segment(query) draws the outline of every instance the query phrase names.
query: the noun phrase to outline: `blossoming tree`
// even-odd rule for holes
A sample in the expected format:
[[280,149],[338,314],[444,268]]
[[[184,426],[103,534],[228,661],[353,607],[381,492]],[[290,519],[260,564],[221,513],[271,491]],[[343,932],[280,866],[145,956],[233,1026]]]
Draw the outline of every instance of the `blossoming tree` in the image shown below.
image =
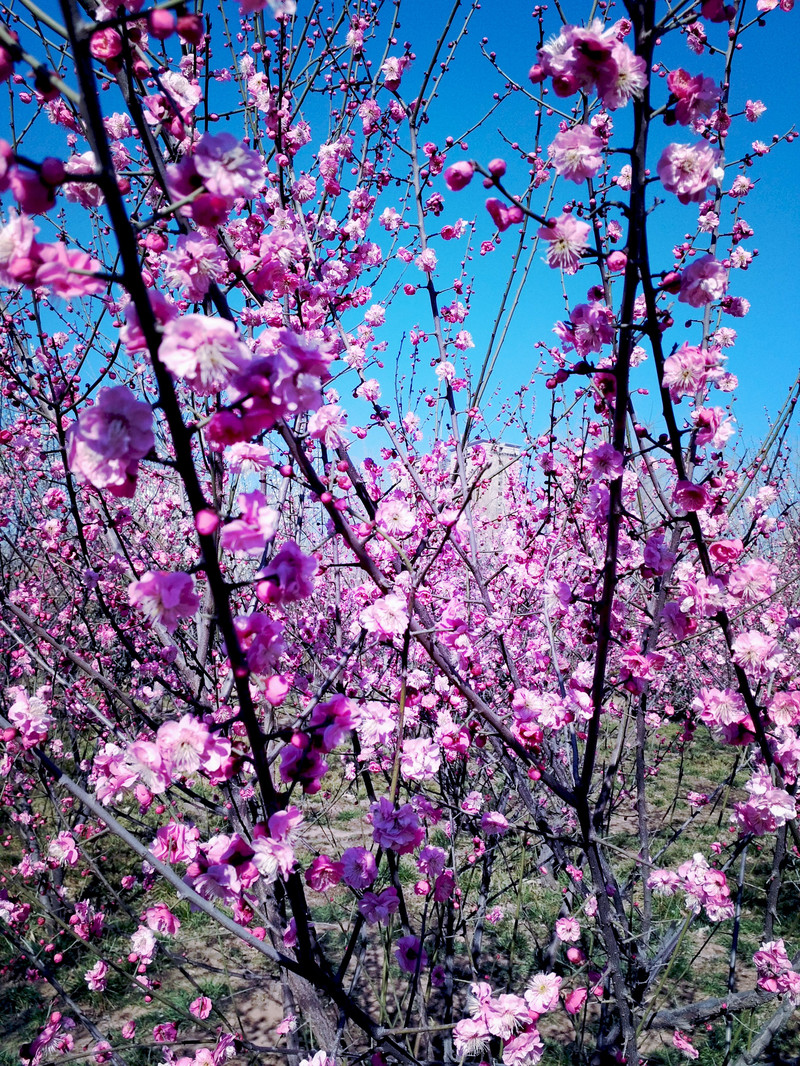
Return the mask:
[[[479,2],[436,9],[401,43],[406,3],[110,4],[9,0],[0,27],[0,70],[11,108],[0,150],[2,333],[2,772],[6,858],[0,894],[5,980],[39,993],[21,1058],[216,1065],[233,1056],[329,1063],[576,1062],[754,1062],[780,1039],[800,998],[796,789],[800,752],[797,549],[785,444],[797,387],[749,462],[729,447],[732,321],[748,313],[736,280],[753,260],[744,213],[759,159],[796,135],[739,145],[765,106],[737,92],[734,60],[755,33],[783,33],[791,3],[767,0],[598,3],[584,13],[534,8],[524,71],[482,46],[489,95],[467,119],[436,104],[483,14]],[[559,275],[564,287],[553,340],[528,341],[514,395],[492,396],[499,349],[537,285]],[[656,262],[662,208],[693,232]],[[275,1005],[244,1024],[245,986],[267,990]],[[490,135],[487,121],[510,100],[525,127]],[[482,159],[466,141],[477,129],[507,157]],[[649,389],[658,416],[638,409]],[[473,211],[479,181],[491,195]]]

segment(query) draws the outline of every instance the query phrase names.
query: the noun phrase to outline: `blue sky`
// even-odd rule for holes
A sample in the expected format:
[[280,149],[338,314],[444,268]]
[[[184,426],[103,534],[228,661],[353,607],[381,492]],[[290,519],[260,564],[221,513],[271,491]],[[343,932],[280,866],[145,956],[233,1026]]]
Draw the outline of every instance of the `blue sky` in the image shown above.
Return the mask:
[[[747,172],[757,183],[741,211],[756,233],[744,246],[760,253],[747,272],[733,271],[730,292],[748,299],[752,306],[747,318],[722,322],[737,329],[738,343],[731,351],[728,366],[740,379],[734,411],[746,445],[756,443],[767,427],[766,412],[777,412],[797,374],[800,361],[794,312],[800,296],[800,201],[797,177],[799,144],[781,143]],[[489,37],[484,50],[496,52],[498,67],[523,84],[534,57],[538,28],[530,16],[531,6],[512,0],[507,4],[484,3],[474,20],[432,110],[426,135],[441,145],[446,134],[462,130],[504,84],[501,74],[479,53],[481,38]],[[769,144],[774,134],[783,135],[800,120],[800,63],[797,58],[798,14],[776,11],[743,36],[743,47],[736,56],[731,89],[731,111],[738,111],[747,99],[762,99],[768,109],[757,124],[734,120],[728,147],[728,161],[739,158],[756,138]],[[538,359],[532,343],[539,338],[554,343],[552,328],[563,307],[560,276],[543,265],[540,254],[497,367],[494,379],[506,396],[526,378]],[[531,140],[535,121],[533,105],[518,94],[505,102],[469,140],[467,152],[454,151],[451,160],[474,157],[484,163],[497,154],[509,160],[508,188],[515,192],[514,173],[522,184],[525,168],[515,169],[503,137],[525,146]],[[472,312],[466,324],[477,343],[469,358],[473,367],[479,366],[515,239],[511,229],[496,252],[482,259],[475,250],[473,264],[477,284]],[[437,23],[444,23],[450,5],[407,0],[398,39],[414,41],[418,58],[403,83],[406,94],[427,63]],[[670,196],[651,218],[650,242],[654,269],[671,266],[671,248],[696,228],[697,205],[682,206]],[[448,195],[440,178],[447,205],[441,221],[452,221],[456,214],[478,218],[478,241],[491,236],[491,227],[482,205],[486,194],[477,181],[465,192]],[[659,51],[665,64],[719,79],[722,57],[695,56],[677,33]],[[651,136],[653,168],[663,145],[671,141],[694,142],[697,136],[682,126],[667,128],[659,121]],[[669,342],[699,341],[699,332],[680,328],[692,309],[682,304],[674,308],[676,327],[669,332]],[[596,279],[592,271],[582,271],[567,283],[570,296],[577,303]],[[581,190],[561,182],[550,214],[559,212],[564,201]],[[561,6],[567,19],[584,18],[589,5],[570,0]],[[641,367],[634,385],[654,388],[652,362]],[[627,111],[615,112],[616,143],[624,144]],[[710,43],[725,47],[726,26],[708,26]],[[642,398],[639,409],[641,418],[656,417],[655,407]],[[667,100],[666,82],[654,87],[654,99]],[[426,328],[425,303],[419,302],[419,324]],[[542,418],[549,400],[538,390]],[[728,187],[737,169],[727,170],[724,187]],[[443,241],[433,242],[442,261]],[[412,307],[400,304],[406,322]],[[727,397],[718,394],[713,402],[725,404]],[[571,101],[554,101],[567,109]],[[413,265],[408,272],[415,281]]]

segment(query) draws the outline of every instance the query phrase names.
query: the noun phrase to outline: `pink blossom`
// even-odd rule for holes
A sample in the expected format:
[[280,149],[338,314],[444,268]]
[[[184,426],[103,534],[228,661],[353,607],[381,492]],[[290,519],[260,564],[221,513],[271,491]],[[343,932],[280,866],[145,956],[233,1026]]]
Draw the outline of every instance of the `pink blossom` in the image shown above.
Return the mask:
[[200,395],[210,395],[223,390],[231,381],[235,373],[243,369],[253,357],[239,337],[235,325],[229,321],[198,314],[191,314],[170,320],[164,327],[158,356],[173,376],[185,381],[187,385]]
[[377,634],[381,639],[390,639],[395,636],[401,636],[408,627],[409,621],[405,600],[395,593],[391,593],[379,599],[362,611],[359,618],[360,623],[368,632]]
[[307,734],[295,731],[290,742],[281,751],[280,776],[285,783],[300,783],[305,793],[311,795],[317,794],[321,786],[321,778],[327,773],[328,765],[324,760],[319,749],[313,745],[312,740]]
[[139,461],[154,448],[153,415],[149,404],[138,401],[126,386],[100,389],[95,405],[84,408],[77,422],[68,427],[66,437],[68,461],[73,472],[96,487],[106,489],[114,496],[130,497],[134,494]]
[[467,1057],[471,1058],[477,1055],[481,1055],[489,1045],[490,1035],[482,1019],[465,1018],[458,1022],[453,1031],[454,1042],[457,1054],[463,1059]]
[[8,696],[13,697],[13,702],[8,712],[8,717],[13,726],[19,732],[23,747],[27,749],[43,744],[51,727],[55,724],[55,719],[49,713],[44,698],[49,696],[49,689],[40,688],[35,696],[29,696],[21,686],[11,686],[6,691]]
[[377,876],[377,868],[374,855],[365,848],[357,845],[346,849],[342,854],[341,860],[342,868],[342,878],[349,887],[355,890],[360,891],[370,886]]
[[561,269],[567,274],[573,274],[577,272],[582,254],[588,246],[588,239],[590,228],[588,224],[580,221],[571,214],[562,213],[558,218],[551,219],[538,230],[538,237],[548,243],[547,262],[552,268]]
[[675,116],[681,125],[690,125],[699,117],[709,114],[719,98],[720,92],[713,80],[700,74],[691,77],[685,70],[678,68],[668,73],[667,82],[670,91],[676,99]]
[[539,1015],[557,1008],[562,979],[554,973],[547,973],[541,972],[534,975],[529,984],[524,997],[529,1009]]
[[467,186],[472,179],[474,172],[474,168],[473,164],[467,161],[462,161],[454,164],[447,168],[444,173],[444,179],[447,186],[451,191],[457,191]]
[[688,1036],[684,1035],[681,1030],[676,1029],[673,1034],[673,1044],[677,1049],[682,1051],[690,1059],[697,1059],[699,1056],[699,1052],[692,1044]]
[[413,974],[426,967],[428,963],[428,956],[417,937],[410,935],[399,938],[396,945],[395,957],[401,970],[407,973]]
[[343,866],[341,862],[334,862],[326,855],[319,855],[313,861],[304,876],[307,884],[316,892],[327,893],[341,881],[343,873]]
[[318,566],[317,560],[312,556],[305,555],[293,540],[285,542],[258,576],[260,580],[256,588],[256,593],[261,602],[282,604],[294,602],[311,596],[314,587],[313,578]]
[[151,850],[156,858],[169,862],[187,862],[193,860],[197,853],[199,832],[197,828],[181,822],[171,822],[166,826],[160,827],[151,846]]
[[555,927],[556,934],[560,940],[566,943],[574,943],[578,941],[580,937],[580,926],[577,920],[571,917],[563,917],[556,920]]
[[229,208],[238,197],[247,199],[255,196],[264,183],[264,165],[258,153],[248,148],[230,133],[204,134],[197,144],[193,154],[185,156],[179,164],[168,168],[168,182],[174,199],[183,199],[196,189],[198,184],[202,184],[210,195],[220,197]]
[[180,920],[171,912],[165,903],[161,902],[156,904],[145,910],[143,917],[148,928],[154,932],[164,933],[172,936],[176,934],[181,924]]
[[12,211],[7,224],[0,229],[0,284],[12,288],[22,283],[32,284],[39,266],[41,245],[36,242],[35,237],[39,230],[30,217],[23,214],[18,214]]
[[390,916],[398,911],[399,905],[399,898],[395,886],[389,886],[377,895],[370,891],[365,891],[358,905],[358,910],[369,925],[387,923]]
[[674,488],[672,496],[675,505],[680,509],[686,512],[693,512],[702,510],[708,506],[709,500],[708,493],[704,486],[689,481],[679,480]]
[[575,989],[566,996],[564,1002],[564,1007],[567,1013],[571,1015],[575,1015],[579,1013],[585,1003],[588,993],[586,987],[580,987]]
[[441,758],[438,745],[433,741],[427,738],[407,738],[403,741],[401,761],[401,772],[405,780],[431,780],[436,778],[441,764]]
[[213,1005],[211,1000],[206,996],[200,996],[189,1005],[189,1010],[192,1015],[197,1018],[202,1019],[209,1017]]
[[744,785],[751,797],[747,802],[734,804],[735,818],[742,831],[752,833],[756,836],[761,836],[771,833],[796,817],[796,803],[794,798],[783,789],[775,787],[768,773],[759,771]]
[[745,669],[750,668],[757,671],[768,667],[768,662],[777,650],[776,642],[771,638],[767,637],[754,629],[740,634],[733,640],[733,656],[737,664]]
[[60,866],[75,866],[79,860],[79,852],[74,839],[71,833],[67,831],[61,831],[55,839],[51,841],[48,847],[48,857]]
[[194,617],[200,606],[200,599],[195,591],[193,577],[182,572],[146,571],[139,580],[131,583],[128,588],[128,595],[131,605],[138,608],[152,621],[162,624],[170,632],[174,632],[180,619]]
[[89,989],[93,991],[104,991],[106,987],[108,970],[108,965],[103,959],[98,959],[93,967],[86,972],[84,976]]
[[701,140],[695,146],[672,143],[664,151],[657,165],[658,176],[666,190],[675,194],[681,203],[701,202],[705,198],[707,187],[715,181],[719,158],[719,151]]
[[585,458],[590,475],[594,481],[614,481],[622,476],[624,465],[624,457],[610,443],[606,443],[587,453]]
[[326,404],[313,413],[308,422],[308,435],[323,442],[327,448],[334,449],[345,443],[346,419],[346,413],[342,407],[336,404]]
[[557,134],[547,151],[558,174],[577,184],[596,176],[602,165],[602,152],[604,145],[602,139],[596,135],[591,126],[587,124],[580,124]]
[[518,205],[514,204],[509,205],[495,198],[490,198],[486,200],[485,206],[499,232],[504,232],[512,225],[520,223],[524,216],[522,210]]
[[175,249],[166,253],[163,258],[165,269],[165,279],[171,287],[181,290],[185,297],[194,302],[202,301],[213,282],[217,281],[226,271],[228,262],[227,257],[215,240],[198,233],[179,235]]
[[510,829],[510,824],[506,818],[498,811],[484,812],[481,821],[481,830],[488,836],[502,836]]
[[407,803],[396,808],[386,796],[370,807],[372,817],[373,839],[378,846],[392,850],[398,854],[408,854],[421,844],[425,836],[425,829],[420,825],[418,817],[411,805]]
[[682,272],[678,300],[694,307],[701,307],[720,299],[724,296],[728,285],[728,272],[724,265],[711,255],[706,255],[695,260]]
[[[164,759],[176,774],[183,776],[191,775],[204,764],[206,749],[214,750],[214,740],[206,723],[188,714],[182,717],[179,722],[169,721],[162,723],[156,734],[156,744]],[[215,768],[218,768],[221,759],[216,751]]]
[[238,494],[237,501],[241,513],[239,518],[226,523],[222,528],[220,535],[220,543],[223,549],[234,552],[240,552],[248,555],[261,556],[269,540],[273,538],[277,529],[279,518],[278,512],[268,505],[266,498],[260,490]]
[[36,284],[50,290],[54,295],[67,299],[71,297],[100,293],[107,285],[98,275],[103,269],[101,263],[78,249],[69,249],[59,241],[56,244],[41,245],[38,252],[39,264],[36,274]]
[[544,1045],[538,1031],[534,1026],[508,1040],[503,1049],[503,1062],[508,1066],[533,1066],[540,1061],[544,1053]]

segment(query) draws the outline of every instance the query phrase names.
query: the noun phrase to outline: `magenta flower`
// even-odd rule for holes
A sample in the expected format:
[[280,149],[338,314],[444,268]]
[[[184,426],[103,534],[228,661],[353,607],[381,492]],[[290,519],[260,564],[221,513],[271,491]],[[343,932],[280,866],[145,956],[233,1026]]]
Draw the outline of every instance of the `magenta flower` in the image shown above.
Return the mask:
[[566,943],[576,943],[580,938],[580,926],[577,920],[571,917],[563,917],[556,920],[555,927],[556,934],[560,940]]
[[508,1040],[503,1049],[503,1061],[506,1066],[533,1066],[541,1060],[544,1052],[544,1046],[540,1034],[534,1026]]
[[399,938],[397,942],[395,953],[395,957],[401,970],[407,973],[413,974],[426,967],[428,963],[428,956],[417,937],[410,935]]
[[395,808],[387,797],[381,797],[378,803],[372,805],[371,809],[374,841],[379,847],[391,849],[398,854],[407,854],[414,850],[425,838],[425,830],[419,823],[418,817],[412,806],[407,803]]
[[377,868],[374,855],[365,848],[358,846],[347,848],[342,854],[341,862],[342,868],[342,878],[347,885],[354,890],[361,891],[369,887],[374,881],[377,875]]
[[399,898],[395,886],[389,886],[379,894],[366,890],[358,904],[358,910],[369,925],[386,923],[391,915],[397,912],[399,905]]
[[535,975],[530,982],[524,996],[526,1002],[530,1010],[540,1015],[555,1008],[558,1004],[560,990],[562,979],[554,973],[546,973],[542,972]]
[[395,636],[399,636],[404,633],[409,623],[409,619],[405,600],[398,595],[391,593],[379,599],[362,611],[359,618],[360,623],[368,632],[377,634],[381,639],[390,639]]
[[128,589],[129,601],[133,607],[138,607],[151,621],[160,623],[170,632],[174,632],[180,619],[194,616],[200,607],[200,598],[195,591],[193,577],[181,572],[147,571],[140,580],[132,582]]
[[609,443],[605,443],[586,454],[586,461],[590,476],[595,481],[614,481],[622,476],[624,465],[624,456]]
[[95,991],[102,991],[106,988],[108,969],[108,965],[103,959],[98,959],[94,966],[83,975],[90,990]]
[[718,175],[719,151],[703,141],[699,141],[695,146],[674,143],[667,146],[657,165],[658,176],[666,190],[675,194],[681,203],[699,202],[705,199],[707,187],[717,181]]
[[54,295],[67,299],[71,297],[95,294],[101,292],[107,284],[97,276],[102,270],[102,264],[78,249],[69,249],[63,244],[59,242],[55,244],[42,245],[39,249],[39,266],[36,272],[36,284],[50,290]]
[[237,503],[241,512],[240,517],[227,523],[221,530],[220,543],[223,549],[258,556],[262,554],[268,541],[274,537],[279,519],[278,511],[268,505],[266,498],[261,491],[255,491],[238,494]]
[[304,877],[307,884],[315,891],[326,894],[342,880],[343,870],[343,864],[332,860],[326,855],[319,855],[313,861],[311,865],[306,871]]
[[66,438],[68,462],[73,473],[97,488],[106,489],[114,496],[132,497],[135,491],[138,462],[155,447],[152,410],[149,404],[138,401],[126,386],[101,389],[94,406],[84,408],[77,421],[67,429]]
[[79,853],[73,835],[67,831],[61,831],[55,839],[51,841],[48,847],[48,857],[60,866],[72,866],[76,865],[79,859]]
[[459,191],[468,185],[472,179],[474,174],[474,167],[472,163],[467,161],[463,161],[454,164],[447,168],[444,173],[444,179],[447,186],[451,191]]
[[256,594],[261,602],[281,604],[294,602],[311,596],[314,587],[313,578],[319,565],[314,557],[304,554],[294,541],[290,540],[283,544],[259,575],[260,581],[256,588]]
[[597,136],[589,124],[580,124],[557,134],[548,150],[551,161],[557,173],[569,180],[578,184],[596,175],[602,166],[603,140]]
[[700,74],[691,77],[685,70],[678,68],[668,73],[667,84],[676,101],[675,116],[680,125],[690,125],[700,116],[709,115],[719,98],[721,92],[713,80]]
[[579,266],[581,256],[588,246],[589,225],[579,220],[570,214],[563,213],[557,218],[551,219],[538,230],[538,236],[549,244],[546,255],[548,265],[556,269],[561,269],[567,274],[575,274]]
[[169,909],[165,903],[159,902],[145,910],[143,917],[150,931],[171,935],[175,935],[180,927],[181,922]]
[[199,314],[190,314],[168,321],[164,327],[163,336],[159,350],[159,357],[172,375],[185,381],[187,385],[200,395],[210,395],[223,390],[230,382],[234,374],[244,368],[252,358],[250,351],[241,340],[233,323],[226,320],[210,318]]
[[701,307],[721,299],[727,290],[728,282],[728,269],[712,255],[707,255],[695,260],[682,272],[678,300],[694,307]]

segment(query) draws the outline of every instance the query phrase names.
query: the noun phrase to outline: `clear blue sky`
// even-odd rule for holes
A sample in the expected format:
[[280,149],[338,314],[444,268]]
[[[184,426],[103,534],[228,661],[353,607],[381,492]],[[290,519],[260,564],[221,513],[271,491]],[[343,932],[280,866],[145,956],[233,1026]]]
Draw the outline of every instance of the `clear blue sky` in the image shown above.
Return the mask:
[[[745,319],[724,318],[740,335],[736,347],[730,351],[729,367],[741,380],[734,410],[746,444],[756,442],[766,429],[765,411],[777,412],[800,367],[800,347],[794,313],[800,298],[800,204],[798,174],[800,143],[781,144],[748,172],[757,183],[741,212],[756,233],[744,246],[760,252],[747,272],[733,271],[730,293],[748,298],[753,307]],[[512,0],[502,5],[486,1],[473,20],[437,102],[433,105],[427,136],[441,144],[446,134],[465,128],[491,98],[492,91],[503,92],[503,78],[480,53],[481,38],[490,38],[485,48],[497,54],[498,67],[523,84],[535,54],[537,28],[528,3]],[[738,111],[747,99],[762,99],[768,110],[755,125],[735,119],[728,145],[728,159],[738,159],[756,138],[769,144],[774,134],[785,134],[800,118],[799,14],[776,11],[747,33],[735,61],[731,93],[731,111]],[[495,374],[505,395],[527,377],[537,358],[532,346],[537,338],[555,343],[551,330],[563,307],[560,276],[540,263],[534,270]],[[525,145],[531,142],[535,120],[531,103],[518,96],[505,102],[480,130],[469,137],[467,153],[453,152],[452,160],[471,157],[486,162],[495,155],[513,159],[502,138]],[[503,283],[514,241],[512,229],[504,238],[500,249],[482,259],[475,251],[476,296],[467,322],[477,344],[470,357],[473,367],[481,363],[498,289]],[[427,64],[438,25],[444,23],[451,4],[404,0],[399,41],[413,40],[418,59],[404,80],[403,91],[407,94]],[[669,196],[669,202],[653,214],[650,239],[654,269],[671,266],[671,248],[696,228],[697,205],[682,206]],[[666,40],[662,51],[665,64],[719,79],[722,58],[693,55],[680,35]],[[479,239],[490,237],[491,228],[481,202],[486,194],[477,181],[464,193],[446,195],[447,207],[441,221],[451,221],[458,214],[479,219]],[[682,126],[666,129],[660,121],[652,136],[654,168],[662,145],[671,141],[693,142],[697,136]],[[592,271],[583,271],[567,285],[572,299],[577,302],[596,278]],[[565,16],[581,22],[590,5],[571,0],[562,5]],[[579,187],[561,183],[553,206],[556,211]],[[635,385],[654,387],[652,362],[640,369]],[[709,26],[709,41],[725,47],[726,26]],[[669,333],[669,341],[698,340],[698,333],[676,328]],[[614,113],[619,140],[624,145],[625,111]],[[682,303],[674,309],[676,324],[682,324],[692,310]],[[428,325],[423,297],[418,296],[418,321],[423,328]],[[516,187],[511,164],[507,185],[512,192],[525,177],[520,167]],[[667,100],[666,82],[654,87],[654,100]],[[406,324],[413,309],[400,296],[402,317]],[[639,402],[641,416],[648,417],[647,400]],[[539,402],[542,413],[548,402],[541,389]],[[725,188],[737,170],[726,171]],[[434,242],[442,259],[443,241]],[[716,394],[715,403],[724,403],[727,397]],[[749,0],[748,7],[755,15],[755,2]]]

